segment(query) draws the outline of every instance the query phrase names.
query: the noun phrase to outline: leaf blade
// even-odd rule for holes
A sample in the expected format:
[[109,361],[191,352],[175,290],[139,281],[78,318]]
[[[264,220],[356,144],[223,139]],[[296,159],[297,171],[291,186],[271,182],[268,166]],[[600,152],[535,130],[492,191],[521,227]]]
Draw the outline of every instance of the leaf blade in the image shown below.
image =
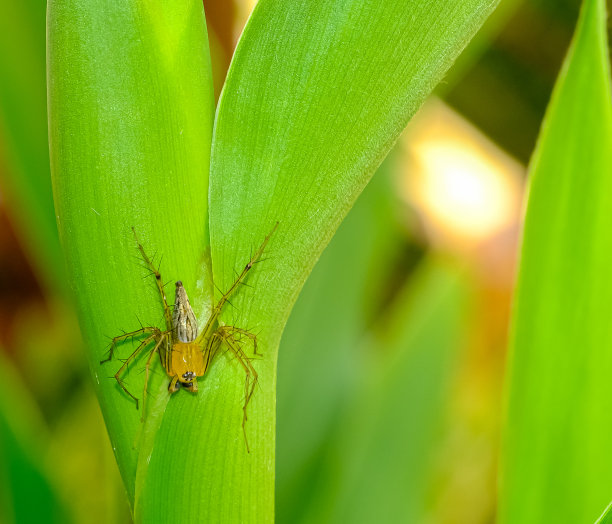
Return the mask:
[[602,515],[597,521],[595,524],[610,524],[612,521],[612,504],[610,504],[606,509]]
[[[191,0],[160,4],[149,1],[95,5],[77,0],[53,0],[48,5],[48,74],[51,164],[58,226],[98,395],[126,488],[133,505],[138,455],[137,438],[141,431],[140,414],[112,377],[121,364],[99,365],[108,350],[110,337],[138,328],[140,317],[147,324],[155,324],[162,316],[159,294],[141,264],[131,227],[135,228],[149,255],[156,253],[163,277],[183,280],[198,303],[208,291],[200,281],[208,243],[206,229],[207,210],[206,199],[210,141],[212,133],[213,99],[210,60],[206,47],[206,29],[202,4]],[[128,383],[132,391],[142,392],[143,374],[131,373]],[[122,358],[130,354],[128,342],[119,354]],[[164,372],[154,374],[160,383]]]
[[[172,415],[175,424],[180,421],[186,440],[207,444],[190,447],[185,456],[168,447],[150,460],[157,473],[148,477],[153,482],[144,488],[151,494],[163,494],[162,473],[167,472],[178,478],[184,460],[214,474],[175,487],[176,504],[192,507],[202,519],[221,514],[224,521],[269,521],[273,520],[275,392],[276,352],[283,327],[304,280],[339,223],[408,120],[494,6],[495,0],[474,0],[423,2],[416,1],[364,2],[352,0],[292,3],[264,0],[258,3],[236,50],[217,113],[211,163],[210,222],[214,285],[227,290],[239,270],[277,222],[281,222],[261,261],[249,278],[249,285],[233,298],[234,307],[226,310],[222,322],[257,331],[264,358],[256,363],[260,387],[249,405],[248,433],[252,454],[246,455],[239,422],[244,373],[230,362],[219,358],[203,385],[207,394],[197,396],[197,408]],[[170,516],[162,504],[146,508],[146,521],[167,521]],[[222,437],[219,427],[228,428]]]
[[612,294],[607,264],[612,254],[612,241],[608,233],[606,212],[612,203],[612,112],[609,68],[605,28],[605,3],[598,0],[586,0],[572,45],[551,100],[531,169],[531,179],[512,335],[509,404],[502,462],[500,522],[531,522],[554,521],[593,522],[608,499],[612,478],[609,472],[612,464],[608,451],[612,430],[607,415],[612,407],[608,376],[612,369],[608,348],[612,335],[607,314]]

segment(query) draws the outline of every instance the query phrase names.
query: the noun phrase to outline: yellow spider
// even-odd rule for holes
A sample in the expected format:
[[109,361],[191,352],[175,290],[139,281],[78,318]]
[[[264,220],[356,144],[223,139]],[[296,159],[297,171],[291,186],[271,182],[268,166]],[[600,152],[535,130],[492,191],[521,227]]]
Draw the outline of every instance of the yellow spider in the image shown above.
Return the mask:
[[126,360],[114,376],[121,388],[135,401],[138,409],[138,400],[126,387],[121,377],[133,360],[146,348],[153,345],[146,362],[143,398],[143,417],[151,363],[154,356],[158,352],[163,367],[170,378],[169,392],[174,393],[183,387],[197,394],[198,388],[197,378],[204,376],[222,343],[233,353],[246,373],[242,426],[246,443],[246,433],[247,407],[254,392],[258,375],[251,362],[242,349],[239,339],[244,336],[250,339],[253,344],[254,355],[258,355],[256,335],[245,329],[224,325],[218,325],[218,319],[226,302],[244,280],[253,266],[260,258],[270,238],[278,226],[277,223],[228,290],[222,296],[213,309],[202,331],[198,335],[198,323],[181,280],[176,282],[175,307],[172,312],[168,305],[160,273],[146,253],[134,232],[138,248],[143,259],[155,278],[163,305],[166,327],[165,331],[151,325],[113,338],[108,358],[99,362],[102,364],[112,360],[117,343],[132,337],[147,335],[132,354]]

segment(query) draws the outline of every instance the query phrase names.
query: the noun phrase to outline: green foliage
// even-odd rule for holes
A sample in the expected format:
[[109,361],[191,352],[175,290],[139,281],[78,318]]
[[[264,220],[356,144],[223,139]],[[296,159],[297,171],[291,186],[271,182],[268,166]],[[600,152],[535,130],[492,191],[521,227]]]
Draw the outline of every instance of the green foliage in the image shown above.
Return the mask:
[[[98,393],[123,477],[139,520],[164,523],[179,517],[228,521],[270,521],[273,507],[275,365],[278,340],[297,293],[334,230],[407,120],[491,8],[494,1],[368,2],[323,0],[303,7],[262,0],[242,39],[221,101],[213,150],[210,196],[207,177],[213,124],[212,81],[200,2],[112,2],[94,6],[80,0],[49,1],[51,132],[59,225]],[[604,2],[587,0],[575,40],[554,95],[532,167],[532,182],[513,335],[509,419],[503,454],[500,522],[593,522],[610,495],[610,374],[608,305],[612,294],[608,276],[612,247],[609,239],[611,110]],[[390,331],[383,337],[364,333],[375,272],[384,271],[391,245],[390,224],[370,198],[368,212],[356,210],[316,270],[284,338],[279,387],[302,380],[304,387],[279,403],[278,519],[283,522],[384,520],[383,514],[421,520],[428,477],[427,465],[459,329],[463,293],[461,276],[449,265],[428,258],[383,323]],[[246,424],[254,453],[246,455],[240,425],[243,372],[228,358],[215,363],[196,398],[180,392],[166,407],[165,378],[159,367],[151,388],[152,408],[141,436],[140,415],[110,377],[121,363],[99,367],[110,336],[143,323],[158,324],[162,311],[152,282],[140,266],[129,227],[135,226],[148,251],[155,252],[166,280],[182,279],[202,317],[211,301],[209,240],[206,227],[210,215],[214,279],[222,290],[278,219],[281,225],[265,258],[227,312],[226,322],[260,331],[265,360],[256,364],[262,375]],[[13,51],[0,53],[0,94],[4,158],[12,168],[3,173],[2,190],[34,263],[50,288],[65,286],[63,264],[51,206],[44,113],[44,1],[6,3],[0,22],[0,47]],[[14,420],[30,420],[31,412],[12,374],[4,378],[0,406],[0,478],[11,490],[0,490],[0,520],[68,520],[35,441],[42,433],[33,422],[20,429]],[[142,396],[142,360],[128,376],[129,389]],[[79,458],[73,446],[68,454],[60,445],[55,453],[66,470]],[[299,417],[320,414],[306,433],[299,433]],[[65,434],[89,418],[74,410]],[[610,521],[609,508],[598,523]],[[288,447],[299,441],[300,453]]]
[[[407,122],[494,6],[495,0],[417,1],[364,2],[355,0],[325,1],[300,5],[263,0],[257,6],[239,43],[217,111],[210,167],[210,190],[207,177],[212,125],[212,84],[201,3],[188,0],[161,4],[152,1],[94,5],[78,0],[52,0],[49,4],[49,84],[51,160],[59,228],[98,392],[124,481],[133,502],[137,522],[168,522],[187,512],[200,520],[235,522],[272,521],[273,510],[276,353],[282,330],[302,284],[338,225]],[[249,408],[248,432],[253,453],[247,455],[240,426],[244,373],[234,360],[218,358],[195,396],[179,393],[169,403],[160,366],[150,388],[152,402],[143,430],[133,403],[109,377],[117,368],[98,364],[108,346],[108,337],[138,326],[137,315],[145,325],[156,324],[162,315],[153,281],[143,278],[129,228],[134,225],[147,251],[157,253],[165,280],[182,280],[202,321],[212,300],[211,269],[216,288],[224,290],[278,220],[279,226],[262,261],[226,310],[224,322],[257,331],[264,358],[256,363],[260,385]],[[137,395],[142,389],[142,375],[132,372],[126,382]],[[122,357],[130,354],[130,343],[122,346]],[[210,221],[210,254],[205,228]]]
[[316,265],[296,303],[283,336],[279,358],[277,454],[277,521],[281,523],[316,522],[371,522],[374,514],[383,521],[421,522],[426,512],[432,479],[432,458],[438,443],[437,434],[444,413],[443,404],[451,372],[463,341],[462,333],[465,317],[465,287],[462,274],[451,264],[428,256],[389,304],[385,298],[389,290],[380,284],[393,273],[402,243],[387,176],[390,162],[386,162],[365,190]]
[[[60,0],[48,2],[48,68],[51,163],[59,231],[77,304],[95,383],[119,465],[130,499],[134,500],[141,415],[111,377],[121,363],[100,366],[112,336],[139,327],[139,321],[152,326],[163,316],[153,280],[143,278],[146,274],[139,261],[130,226],[134,226],[150,253],[157,253],[165,279],[182,280],[198,304],[205,290],[198,288],[206,249],[207,181],[213,113],[212,84],[202,5],[187,0],[160,5],[156,2],[131,2],[129,6]],[[126,379],[130,388],[141,397],[143,376],[134,372]],[[152,386],[161,387],[161,372]],[[130,345],[125,343],[123,358],[129,354]]]
[[64,264],[55,223],[49,168],[46,110],[45,75],[45,2],[41,0],[27,0],[23,2],[4,3],[0,23],[0,76],[0,130],[3,140],[0,156],[5,160],[8,169],[2,170],[1,182],[4,202],[12,216],[13,222],[28,253],[31,262],[49,290],[65,290]]
[[367,326],[378,321],[380,307],[388,290],[388,279],[404,241],[403,234],[399,231],[390,178],[391,163],[387,160],[368,185],[328,246],[309,277],[295,305],[284,332],[279,353],[277,399],[276,500],[276,518],[278,522],[300,522],[320,501],[320,480],[327,468],[324,452],[338,430],[338,422],[356,400],[355,385],[369,376],[364,365],[366,339],[371,338]]
[[551,101],[531,168],[531,181],[524,234],[512,338],[509,400],[503,456],[500,523],[593,522],[609,499],[612,486],[612,455],[609,450],[612,439],[612,390],[610,379],[612,372],[612,324],[609,313],[612,302],[610,212],[612,203],[612,110],[604,0],[585,0],[577,31]]
[[603,515],[597,520],[596,524],[611,524],[612,522],[612,504],[606,508],[606,509]]
[[302,522],[344,522],[369,523],[378,519],[382,522],[422,522],[427,514],[439,433],[445,412],[444,407],[463,337],[466,314],[466,289],[464,276],[452,263],[431,257],[423,261],[377,328],[373,337],[366,339],[364,346],[354,349],[363,351],[358,378],[349,390],[351,405],[340,418],[330,446],[320,465],[323,469],[322,478],[315,483],[314,504]]
[[67,513],[54,485],[46,471],[41,444],[46,433],[42,428],[42,423],[26,388],[19,381],[16,371],[0,353],[0,521],[6,524],[26,524],[31,522],[70,523]]

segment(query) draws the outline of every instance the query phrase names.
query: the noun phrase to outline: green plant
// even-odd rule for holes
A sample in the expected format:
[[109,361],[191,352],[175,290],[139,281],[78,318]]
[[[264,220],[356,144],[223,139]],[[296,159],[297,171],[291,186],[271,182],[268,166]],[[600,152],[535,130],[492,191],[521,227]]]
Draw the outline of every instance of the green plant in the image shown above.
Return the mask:
[[[72,522],[67,513],[44,464],[41,442],[41,435],[45,435],[45,427],[33,401],[28,394],[28,390],[20,383],[17,372],[4,356],[0,356],[0,462],[1,466],[0,475],[0,522],[15,523],[44,520],[51,523]],[[34,499],[37,504],[31,504]]]
[[509,382],[509,401],[502,459],[500,523],[593,522],[609,500],[612,486],[611,422],[612,326],[609,312],[612,301],[610,211],[612,203],[612,97],[606,29],[605,1],[585,0],[574,39],[551,100],[530,170],[530,184],[512,334]]
[[603,515],[597,520],[596,524],[610,524],[612,521],[612,505],[611,503],[606,509]]
[[277,414],[276,521],[281,523],[332,522],[390,522],[396,520],[419,523],[431,509],[431,499],[425,495],[436,482],[432,473],[446,411],[444,402],[465,344],[466,319],[472,316],[465,299],[470,283],[452,262],[433,255],[425,256],[398,291],[394,280],[394,300],[388,303],[388,279],[403,251],[406,233],[397,218],[397,203],[391,182],[398,166],[391,153],[345,219],[306,282],[285,329],[279,352]]
[[[0,87],[0,112],[2,117],[3,145],[0,156],[6,163],[8,168],[2,170],[2,191],[16,227],[42,282],[52,291],[64,291],[66,287],[63,258],[59,243],[57,229],[53,219],[55,215],[51,195],[45,99],[44,22],[44,4],[37,0],[7,4],[0,21],[0,73],[3,77]],[[20,52],[10,52],[16,46]]]
[[[261,0],[251,17],[234,57],[216,113],[212,101],[212,84],[202,5],[195,1],[90,4],[81,0],[50,0],[48,14],[48,68],[51,160],[58,224],[98,393],[122,475],[138,521],[161,522],[191,515],[226,522],[269,522],[273,519],[274,426],[276,352],[284,324],[303,282],[339,223],[409,119],[495,5],[495,0],[436,1],[425,3],[413,1],[364,2],[349,0],[296,4]],[[99,366],[110,336],[133,324],[137,316],[149,325],[161,316],[155,291],[136,261],[130,226],[136,227],[145,247],[163,257],[161,271],[168,279],[184,281],[196,310],[204,315],[213,298],[213,284],[223,290],[277,220],[280,224],[268,247],[268,258],[259,265],[222,320],[257,330],[264,359],[257,363],[260,387],[251,401],[248,428],[253,453],[246,454],[239,424],[244,375],[231,360],[220,358],[214,363],[197,396],[181,395],[168,402],[165,377],[160,371],[151,380],[150,392],[155,396],[143,427],[133,404]],[[132,373],[131,389],[141,389],[142,376]]]

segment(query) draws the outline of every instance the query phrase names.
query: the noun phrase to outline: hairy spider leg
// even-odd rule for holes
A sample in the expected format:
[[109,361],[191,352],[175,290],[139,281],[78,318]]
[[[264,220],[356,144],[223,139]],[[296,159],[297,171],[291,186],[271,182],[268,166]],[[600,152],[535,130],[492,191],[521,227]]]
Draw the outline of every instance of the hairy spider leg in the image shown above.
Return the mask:
[[255,389],[257,383],[258,375],[247,356],[241,348],[239,343],[234,339],[229,330],[225,330],[223,327],[213,333],[208,350],[212,354],[216,351],[216,347],[223,343],[232,351],[243,368],[246,374],[245,383],[245,398],[243,406],[243,417],[242,426],[245,443],[248,452],[250,453],[246,431],[247,413],[247,408]]
[[144,327],[135,331],[126,333],[113,338],[111,344],[108,358],[101,360],[100,363],[101,365],[112,360],[113,358],[115,349],[118,342],[125,340],[129,338],[137,336],[141,334],[158,332],[162,332],[158,328],[154,327]]
[[172,331],[174,326],[173,326],[171,310],[168,305],[160,272],[154,265],[151,259],[147,255],[143,247],[140,243],[136,234],[134,226],[132,230],[139,250],[144,261],[148,268],[154,276],[161,298],[164,310],[164,314],[167,331]]
[[155,346],[153,350],[151,351],[146,363],[145,370],[145,377],[143,393],[143,408],[141,418],[141,422],[144,422],[144,419],[146,411],[146,397],[147,393],[148,383],[150,372],[150,365],[153,357],[158,351],[162,343],[166,338],[169,333],[165,332],[160,334]]
[[[153,333],[142,341],[137,348],[126,360],[114,376],[116,380],[123,390],[134,400],[135,400],[137,409],[139,400],[126,388],[121,378],[121,376],[131,362],[137,357],[140,352],[154,340],[156,340],[158,337],[163,339],[162,332],[157,328],[151,327],[141,328],[141,332],[151,332]],[[120,336],[119,338],[124,336]]]
[[202,346],[209,338],[213,332],[214,326],[226,302],[244,280],[247,274],[253,266],[259,259],[263,253],[271,237],[278,227],[278,221],[266,237],[261,245],[245,266],[244,268],[232,285],[222,296],[213,309],[209,318],[204,328],[198,337],[197,340]]
[[[165,337],[166,342],[165,347],[158,348],[163,367],[167,370],[171,368],[171,361],[172,341],[174,340],[176,332],[175,332],[172,313],[165,294],[164,286],[160,271],[154,266],[152,259],[149,258],[138,238],[134,227],[132,227],[133,234],[139,251],[145,263],[152,275],[154,275],[156,284],[159,292],[163,307],[167,333],[172,333],[172,337]],[[172,392],[176,391],[178,389],[173,389]]]
[[228,333],[233,336],[234,332],[248,337],[252,341],[253,347],[253,354],[256,356],[262,356],[262,354],[257,352],[257,335],[253,333],[246,329],[238,328],[234,326],[228,325],[224,325],[219,327],[217,331],[222,331]]

